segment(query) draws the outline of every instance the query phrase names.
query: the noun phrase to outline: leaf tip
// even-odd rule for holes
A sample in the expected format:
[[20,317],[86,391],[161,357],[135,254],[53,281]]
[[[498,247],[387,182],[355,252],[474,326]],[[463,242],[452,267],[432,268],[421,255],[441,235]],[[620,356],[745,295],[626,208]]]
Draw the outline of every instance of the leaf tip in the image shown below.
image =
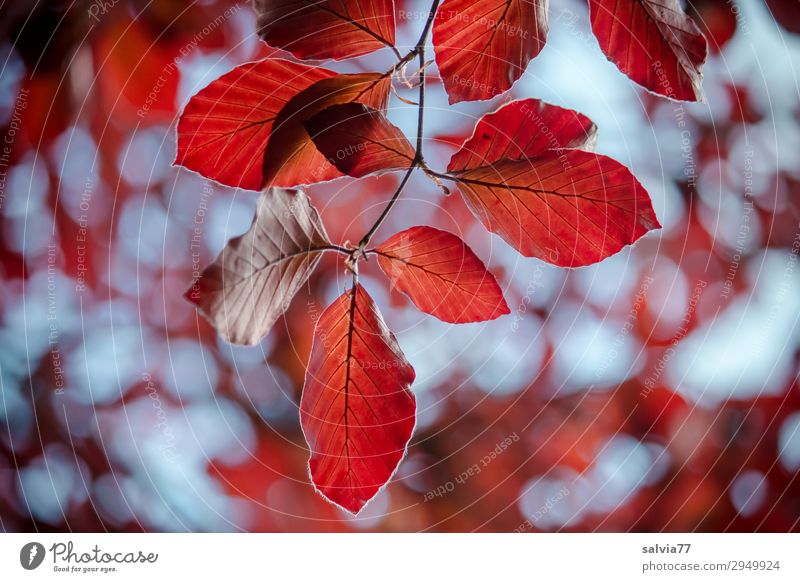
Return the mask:
[[451,92],[447,92],[447,94],[448,104],[452,106],[457,104],[463,101],[464,100],[458,97],[458,96]]
[[315,463],[316,459],[312,456],[307,464],[307,468],[314,491],[326,501],[354,517],[358,515],[371,500],[375,498],[385,485],[373,493],[370,497],[366,498],[357,494],[357,489],[350,487],[343,487],[329,486],[318,482],[315,477],[316,471]]
[[663,225],[660,222],[654,212],[653,214],[652,225],[649,229],[649,231],[652,231],[659,230],[663,229]]
[[497,317],[494,319],[510,314],[511,312],[507,302],[504,297],[503,297],[497,311]]

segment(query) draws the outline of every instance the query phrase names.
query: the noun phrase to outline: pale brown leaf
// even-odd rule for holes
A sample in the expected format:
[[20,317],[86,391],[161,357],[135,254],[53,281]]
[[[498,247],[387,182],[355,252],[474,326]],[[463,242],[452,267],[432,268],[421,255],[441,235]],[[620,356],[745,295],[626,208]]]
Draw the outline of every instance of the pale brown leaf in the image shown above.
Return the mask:
[[286,310],[292,298],[306,282],[319,260],[323,251],[331,245],[320,218],[307,196],[301,191],[274,188],[263,192],[258,202],[256,215],[250,229],[244,234],[231,240],[212,264],[207,267],[184,296],[196,306],[227,342],[244,345],[255,345],[267,334],[274,323]]

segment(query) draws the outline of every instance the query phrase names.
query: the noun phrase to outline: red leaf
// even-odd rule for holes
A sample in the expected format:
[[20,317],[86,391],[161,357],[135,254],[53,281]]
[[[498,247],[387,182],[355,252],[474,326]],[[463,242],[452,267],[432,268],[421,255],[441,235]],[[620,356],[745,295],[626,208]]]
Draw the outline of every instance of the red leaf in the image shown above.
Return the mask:
[[579,149],[593,145],[597,128],[590,119],[582,114],[534,99],[525,99],[511,102],[486,115],[478,122],[472,135],[452,158],[448,167],[449,173],[492,164],[502,159],[517,160],[535,156],[549,149]]
[[592,29],[604,53],[629,78],[653,92],[674,99],[690,101],[701,101],[703,97],[701,68],[707,57],[707,42],[698,27],[682,10],[679,0],[590,0]]
[[391,87],[391,77],[385,74],[365,73],[361,74],[343,74],[321,80],[294,96],[277,116],[272,134],[267,145],[264,163],[264,186],[291,187],[330,180],[343,175],[315,146],[304,126],[305,121],[327,108],[337,104],[357,102],[381,111],[385,110]]
[[525,256],[536,257],[559,266],[576,267],[596,263],[636,241],[647,232],[660,227],[646,191],[626,168],[611,158],[580,150],[551,150],[536,158],[515,161],[503,160],[491,166],[478,167],[456,174],[463,195],[475,214],[489,230],[496,233]]
[[511,312],[495,279],[476,255],[459,237],[448,232],[426,226],[418,226],[396,234],[375,249],[380,266],[395,286],[409,297],[420,310],[449,323],[465,323],[491,320]]
[[326,309],[317,323],[300,406],[301,424],[311,451],[309,466],[313,483],[325,497],[354,514],[358,512],[389,480],[403,457],[415,425],[415,399],[409,388],[415,377],[414,370],[404,357],[393,334],[389,331],[372,299],[359,284],[345,293]]
[[383,114],[376,110],[359,103],[346,103],[333,106],[320,112],[305,122],[305,127],[317,148],[340,172],[353,177],[362,177],[373,173],[411,167],[415,154],[414,149],[400,129],[390,123]]
[[261,193],[252,226],[245,234],[231,240],[213,263],[206,268],[185,295],[229,343],[254,346],[267,334],[274,323],[287,309],[290,301],[306,282],[319,261],[323,251],[330,243],[318,213],[304,192],[273,189]]
[[395,40],[395,20],[393,0],[255,0],[254,7],[258,16],[258,31],[262,39],[272,46],[287,50],[300,59],[342,59],[364,55],[386,46],[393,47]]
[[530,60],[538,54],[544,46],[548,27],[547,20],[547,0],[445,0],[437,13],[433,28],[433,41],[438,67],[451,104],[463,101],[487,100],[509,89],[523,73]]
[[278,59],[268,59],[242,65],[225,74],[194,95],[187,104],[179,120],[176,163],[228,186],[257,190],[261,187],[265,149],[276,117],[291,98],[317,81],[336,75],[331,71]]

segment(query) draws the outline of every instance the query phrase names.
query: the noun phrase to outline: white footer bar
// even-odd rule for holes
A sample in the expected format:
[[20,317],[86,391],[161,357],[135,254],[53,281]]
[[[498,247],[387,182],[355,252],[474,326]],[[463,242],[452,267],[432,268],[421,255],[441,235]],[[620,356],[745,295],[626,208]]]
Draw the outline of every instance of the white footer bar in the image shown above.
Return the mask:
[[580,579],[625,581],[630,580],[710,580],[759,581],[800,580],[800,536],[783,534],[4,534],[0,536],[0,580],[69,580],[87,579],[125,581],[184,579],[188,575],[198,575],[203,580],[290,580],[358,581],[495,580],[576,580]]

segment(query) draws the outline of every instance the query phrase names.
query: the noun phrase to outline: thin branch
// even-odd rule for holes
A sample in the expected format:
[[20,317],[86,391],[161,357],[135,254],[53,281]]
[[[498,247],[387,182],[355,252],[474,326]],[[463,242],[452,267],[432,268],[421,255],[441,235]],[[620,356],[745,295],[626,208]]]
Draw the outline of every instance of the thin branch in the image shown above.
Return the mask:
[[426,41],[434,20],[436,12],[437,12],[440,0],[434,0],[429,13],[427,19],[425,26],[417,43],[417,47],[424,47]]
[[418,162],[423,160],[422,151],[422,139],[424,119],[425,76],[426,61],[425,60],[425,49],[427,38],[433,23],[439,4],[439,0],[434,0],[429,13],[426,23],[416,47],[418,53],[420,66],[420,93],[418,109],[419,113],[418,118],[418,127],[416,159]]
[[386,218],[396,202],[414,170],[417,166],[417,161],[416,158],[406,172],[398,187],[381,214],[374,224],[364,236],[359,243],[358,248],[363,250],[369,243],[371,239]]
[[425,47],[439,4],[440,0],[434,0],[424,27],[415,47],[390,70],[393,72],[417,56],[419,58],[420,70],[417,134],[415,156],[395,192],[376,221],[360,241],[358,247],[352,253],[357,262],[356,254],[364,256],[364,250],[376,232],[385,220],[397,201],[416,167],[425,167],[423,153],[424,114],[425,102]]
[[454,182],[464,181],[458,176],[454,174],[445,173],[434,170],[425,164],[424,163],[419,167],[432,179],[442,179]]
[[342,254],[350,256],[352,254],[352,250],[340,245],[330,244],[331,245],[326,245],[322,247],[318,247],[313,250],[332,251]]
[[437,11],[441,0],[435,0],[432,5],[426,21],[426,23],[414,48],[409,51],[404,57],[400,58],[398,51],[398,56],[399,61],[390,70],[391,74],[395,72],[401,67],[415,58],[424,48]]
[[389,69],[388,74],[393,74],[415,58],[417,54],[416,46],[404,56],[401,57],[398,51],[398,62]]
[[427,176],[439,186],[446,189],[440,180],[445,180],[457,183],[481,185],[489,187],[498,187],[503,186],[507,188],[512,188],[515,186],[510,186],[506,184],[497,183],[493,183],[461,176],[458,172],[455,173],[441,172],[431,169],[423,160],[420,165],[420,167]]
[[426,79],[425,64],[425,51],[423,46],[419,52],[420,71],[419,74],[419,94],[418,113],[417,136],[415,162],[418,165],[423,158],[422,156],[424,119],[425,99],[425,85]]

